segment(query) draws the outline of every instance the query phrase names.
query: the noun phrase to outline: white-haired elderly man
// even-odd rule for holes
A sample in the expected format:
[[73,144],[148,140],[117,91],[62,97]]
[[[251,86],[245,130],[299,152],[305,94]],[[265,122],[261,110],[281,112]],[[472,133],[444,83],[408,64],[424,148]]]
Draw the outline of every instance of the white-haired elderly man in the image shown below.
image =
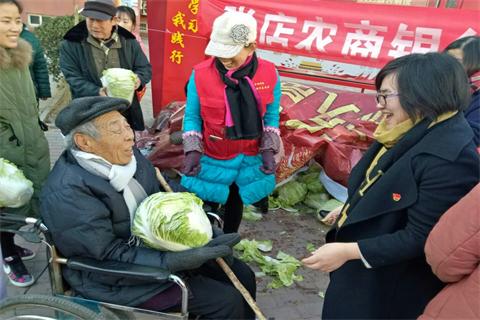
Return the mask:
[[[98,96],[74,99],[70,105],[60,112],[56,120],[56,126],[60,128],[67,142],[67,147],[56,163],[43,189],[40,199],[42,216],[52,235],[54,243],[66,258],[75,256],[161,267],[177,273],[189,272],[186,281],[190,291],[189,300],[189,313],[209,319],[241,319],[254,318],[253,313],[242,297],[215,263],[210,262],[213,258],[231,256],[231,247],[239,241],[239,235],[217,235],[207,246],[180,252],[164,252],[141,246],[132,245],[130,227],[132,218],[139,203],[148,196],[161,190],[153,166],[134,146],[134,136],[132,130],[122,114],[128,107],[128,100]],[[131,282],[121,278],[73,270],[65,267],[63,276],[76,294],[91,299],[155,310],[177,309],[181,299],[180,289],[168,282],[160,283]],[[247,265],[234,258],[231,267],[245,287],[255,296],[256,287],[254,274]]]

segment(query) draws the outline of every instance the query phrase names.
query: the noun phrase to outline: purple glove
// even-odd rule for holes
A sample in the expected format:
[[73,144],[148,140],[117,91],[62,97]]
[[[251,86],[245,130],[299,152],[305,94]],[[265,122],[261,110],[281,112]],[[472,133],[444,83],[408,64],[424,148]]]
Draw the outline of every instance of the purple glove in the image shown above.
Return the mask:
[[263,164],[260,168],[261,171],[266,174],[272,174],[275,172],[276,166],[274,156],[274,152],[271,150],[266,150],[262,152],[262,156]]
[[182,169],[182,172],[187,176],[197,176],[200,171],[200,160],[202,153],[201,153],[197,151],[191,151],[186,153],[184,161],[184,165]]

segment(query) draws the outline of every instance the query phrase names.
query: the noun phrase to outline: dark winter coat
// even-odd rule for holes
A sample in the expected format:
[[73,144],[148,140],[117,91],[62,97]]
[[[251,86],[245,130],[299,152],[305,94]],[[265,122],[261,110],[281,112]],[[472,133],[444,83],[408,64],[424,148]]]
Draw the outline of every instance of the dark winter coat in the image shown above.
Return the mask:
[[[98,96],[102,85],[100,78],[98,75],[93,57],[91,45],[87,43],[88,32],[85,21],[82,21],[67,32],[60,46],[60,67],[70,87],[73,98],[89,96]],[[147,58],[140,47],[134,35],[119,26],[118,30],[119,40],[122,46],[119,50],[120,62],[121,68],[132,70],[141,79],[141,85],[138,89],[140,92],[146,84],[151,81],[151,66]],[[131,106],[124,114],[133,129],[141,131],[145,128],[141,107],[135,93],[133,99]]]
[[[330,274],[330,283],[326,293],[323,309],[323,318],[389,319],[416,318],[421,314],[429,301],[445,286],[432,272],[426,261],[423,249],[429,232],[443,213],[469,191],[479,180],[479,159],[472,141],[473,133],[461,113],[430,128],[424,136],[387,169],[350,211],[346,220],[340,228],[330,230],[327,236],[327,242],[357,242],[363,256],[372,268],[367,269],[361,260],[351,260]],[[352,171],[348,186],[350,199],[364,179],[366,171],[382,145],[376,141]],[[413,129],[391,149],[396,147],[410,134]]]
[[[151,266],[166,267],[162,252],[138,246],[132,246],[127,244],[130,237],[130,217],[128,209],[121,192],[117,192],[110,184],[109,181],[88,172],[79,165],[69,150],[64,152],[56,163],[49,176],[41,195],[41,213],[45,223],[53,236],[53,240],[61,254],[68,258],[73,256],[88,257],[100,260],[113,260]],[[76,293],[84,297],[122,305],[136,306],[144,302],[156,294],[169,287],[170,283],[149,283],[109,276],[71,270],[64,267],[64,277]],[[153,166],[138,151],[134,151],[137,162],[137,170],[134,177],[141,184],[148,196],[160,190]]]
[[32,47],[33,51],[33,59],[30,65],[30,73],[36,90],[36,94],[37,98],[47,98],[51,97],[51,92],[47,62],[45,58],[43,49],[39,40],[33,33],[24,28],[19,36],[29,42]]
[[32,58],[32,48],[24,39],[20,39],[17,48],[11,49],[0,48],[0,157],[8,160],[18,166],[24,173],[26,177],[33,182],[34,194],[31,203],[18,209],[8,211],[30,216],[36,214],[38,196],[43,183],[47,177],[50,167],[48,143],[38,121],[38,110],[34,86],[28,68]]
[[480,89],[478,89],[472,94],[472,99],[469,106],[464,112],[465,117],[470,125],[474,133],[474,143],[480,148]]

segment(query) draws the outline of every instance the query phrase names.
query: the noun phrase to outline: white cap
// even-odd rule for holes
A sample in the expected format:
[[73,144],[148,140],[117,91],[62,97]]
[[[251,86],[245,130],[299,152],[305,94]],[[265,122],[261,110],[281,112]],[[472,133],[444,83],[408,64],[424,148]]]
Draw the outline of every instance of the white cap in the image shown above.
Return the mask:
[[226,12],[215,19],[210,37],[210,41],[205,50],[205,54],[221,58],[231,58],[237,55],[242,49],[244,47],[256,40],[257,23],[254,17],[250,14],[239,12]]

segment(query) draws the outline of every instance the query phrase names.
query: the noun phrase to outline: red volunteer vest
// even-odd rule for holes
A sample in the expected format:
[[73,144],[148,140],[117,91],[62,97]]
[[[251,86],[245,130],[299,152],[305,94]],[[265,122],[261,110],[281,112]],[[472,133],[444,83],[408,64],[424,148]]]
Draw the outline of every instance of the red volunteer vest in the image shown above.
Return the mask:
[[[214,64],[214,58],[210,58],[194,67],[195,73],[195,82],[200,102],[200,111],[203,122],[203,137],[205,153],[212,158],[225,160],[230,159],[241,153],[252,156],[258,154],[258,149],[259,139],[243,140],[231,140],[226,138],[225,131],[225,112],[226,107],[224,97],[224,90],[225,86]],[[277,81],[277,77],[275,68],[273,64],[267,61],[258,58],[258,68],[255,75],[252,80],[261,98],[261,116],[263,117],[266,111],[266,105],[273,102],[273,91]]]

